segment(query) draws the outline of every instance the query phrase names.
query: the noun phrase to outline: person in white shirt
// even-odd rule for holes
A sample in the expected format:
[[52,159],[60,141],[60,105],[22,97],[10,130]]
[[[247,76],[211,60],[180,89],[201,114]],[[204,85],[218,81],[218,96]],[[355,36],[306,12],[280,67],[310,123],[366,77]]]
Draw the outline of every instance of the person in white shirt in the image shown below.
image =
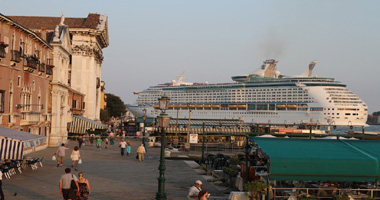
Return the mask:
[[189,197],[193,197],[198,198],[198,194],[202,189],[201,190],[202,182],[200,180],[196,180],[198,181],[195,181],[194,187],[193,185],[189,190],[189,194],[188,195]]
[[121,155],[124,156],[125,149],[127,144],[124,140],[125,139],[121,139],[121,142],[119,144],[119,148],[121,148]]
[[3,174],[1,170],[0,171],[0,199],[3,200],[4,200],[4,194],[2,188],[2,178]]

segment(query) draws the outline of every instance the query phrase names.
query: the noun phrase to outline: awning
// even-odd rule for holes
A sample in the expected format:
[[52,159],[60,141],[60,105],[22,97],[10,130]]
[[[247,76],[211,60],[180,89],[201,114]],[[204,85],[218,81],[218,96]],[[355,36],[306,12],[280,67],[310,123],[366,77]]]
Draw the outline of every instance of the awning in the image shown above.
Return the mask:
[[73,120],[69,125],[69,133],[72,133],[83,134],[87,133],[86,130],[91,129],[105,129],[109,128],[105,125],[90,119],[84,117],[79,115],[73,115]]
[[380,178],[380,144],[378,141],[360,140],[341,140],[337,139],[331,140],[302,139],[280,138],[267,138],[251,137],[250,139],[256,143],[269,157],[270,161],[270,167],[269,172],[270,176],[270,180],[278,180],[327,181],[364,181],[373,182]]
[[0,153],[1,159],[22,159],[23,155],[24,148],[27,148],[37,146],[46,143],[46,137],[21,131],[0,126]]
[[0,138],[0,159],[20,160],[24,159],[23,158],[23,153],[24,145],[22,141],[11,139],[2,138],[1,140]]

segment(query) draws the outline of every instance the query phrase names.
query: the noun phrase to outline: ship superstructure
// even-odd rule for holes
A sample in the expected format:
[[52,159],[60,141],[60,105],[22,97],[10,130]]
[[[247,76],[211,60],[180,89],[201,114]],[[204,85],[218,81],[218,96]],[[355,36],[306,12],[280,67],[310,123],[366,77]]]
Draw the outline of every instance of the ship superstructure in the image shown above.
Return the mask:
[[151,87],[143,91],[134,93],[138,95],[136,107],[128,107],[133,113],[137,112],[137,116],[142,116],[142,109],[147,109],[149,114],[156,113],[152,110],[158,109],[158,98],[165,94],[171,99],[169,108],[166,112],[174,118],[188,118],[191,110],[191,119],[242,119],[247,123],[284,124],[316,123],[322,125],[361,126],[365,125],[367,119],[368,109],[365,103],[356,95],[347,89],[345,84],[334,80],[334,78],[324,78],[313,76],[313,70],[316,64],[316,61],[311,62],[307,69],[302,75],[289,77],[281,75],[276,69],[278,61],[272,60],[266,60],[258,71],[252,74],[232,77],[233,83],[221,83],[217,84],[201,83],[186,83],[182,81],[183,75],[176,81]]

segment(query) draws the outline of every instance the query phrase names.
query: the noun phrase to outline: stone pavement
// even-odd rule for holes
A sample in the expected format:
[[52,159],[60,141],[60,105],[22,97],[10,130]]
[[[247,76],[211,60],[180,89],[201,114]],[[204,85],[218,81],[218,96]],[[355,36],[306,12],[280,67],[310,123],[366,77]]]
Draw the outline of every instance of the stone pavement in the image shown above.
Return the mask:
[[[79,165],[78,171],[72,171],[76,175],[81,171],[90,182],[91,192],[89,199],[104,200],[114,200],[118,199],[135,200],[147,200],[154,199],[158,188],[158,183],[157,179],[159,175],[158,165],[159,167],[160,148],[148,147],[148,151],[144,162],[139,162],[136,158],[136,152],[137,148],[141,143],[131,137],[132,148],[131,155],[122,157],[116,141],[115,149],[105,149],[103,143],[102,149],[98,150],[95,146],[85,146],[80,149],[80,153],[84,164]],[[70,155],[73,148],[77,143],[72,141],[67,145],[70,149],[66,151],[66,159],[63,167],[56,167],[56,161],[51,160],[52,155],[56,150],[56,148],[48,148],[44,150],[26,155],[32,157],[44,157],[43,167],[33,171],[29,168],[25,170],[20,174],[13,175],[10,180],[6,180],[3,176],[3,188],[6,200],[27,200],[31,199],[48,200],[55,200],[62,199],[59,189],[58,183],[61,175],[65,174],[64,169],[71,166],[71,162]],[[226,196],[211,183],[207,182],[202,176],[197,174],[191,167],[182,160],[170,160],[166,159],[166,169],[165,173],[166,181],[166,191],[168,200],[178,200],[187,199],[188,188],[193,185],[194,181],[200,179],[203,183],[203,189],[205,189],[214,196]]]

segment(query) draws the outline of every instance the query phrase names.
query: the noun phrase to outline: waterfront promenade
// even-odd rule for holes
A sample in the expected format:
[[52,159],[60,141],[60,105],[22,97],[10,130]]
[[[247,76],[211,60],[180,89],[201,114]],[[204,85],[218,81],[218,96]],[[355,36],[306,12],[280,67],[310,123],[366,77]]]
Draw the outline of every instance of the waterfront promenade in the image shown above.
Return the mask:
[[[154,199],[158,188],[158,184],[160,148],[148,147],[148,152],[143,162],[139,162],[136,158],[136,148],[142,143],[130,138],[132,145],[132,155],[121,157],[117,141],[115,145],[115,149],[104,149],[105,143],[103,143],[102,149],[98,150],[95,146],[84,146],[79,150],[83,160],[83,164],[79,166],[78,171],[72,170],[77,175],[79,171],[84,173],[86,178],[90,181],[91,189],[91,194],[88,199],[105,200],[114,200],[118,199],[135,200],[147,200]],[[3,176],[3,189],[7,200],[39,199],[40,200],[57,200],[62,199],[58,185],[60,177],[64,174],[64,169],[71,166],[70,154],[77,142],[71,141],[67,146],[71,149],[67,151],[66,160],[63,167],[56,167],[56,161],[51,160],[52,155],[56,150],[56,148],[48,148],[44,150],[27,155],[31,157],[44,157],[43,167],[33,171],[31,168],[24,170],[22,174],[18,173],[7,180]],[[212,184],[203,179],[201,175],[199,175],[187,164],[182,160],[166,160],[166,169],[165,173],[166,181],[166,191],[168,200],[176,200],[187,199],[188,188],[193,185],[194,181],[200,179],[203,183],[202,188],[207,190],[214,196],[226,196]]]

